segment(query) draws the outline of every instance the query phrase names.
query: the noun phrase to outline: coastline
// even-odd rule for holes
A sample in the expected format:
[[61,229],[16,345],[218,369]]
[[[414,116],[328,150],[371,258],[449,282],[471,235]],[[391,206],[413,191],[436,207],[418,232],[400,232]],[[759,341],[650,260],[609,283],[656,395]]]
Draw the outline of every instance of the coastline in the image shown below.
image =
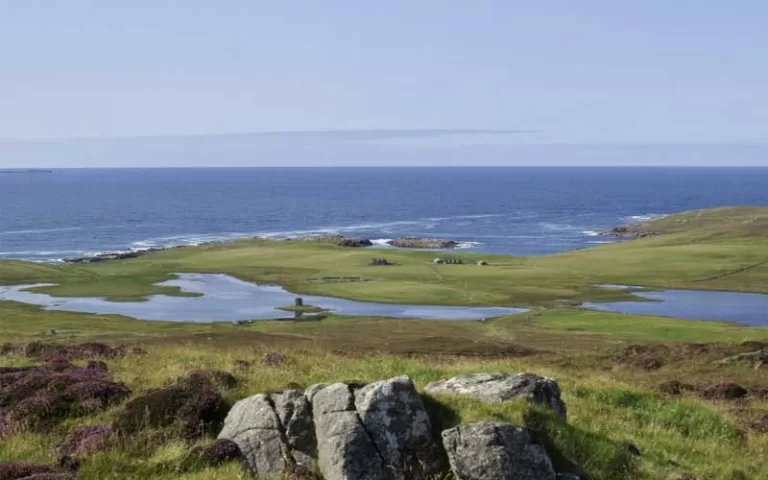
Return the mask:
[[[215,245],[223,245],[251,239],[269,241],[309,241],[329,243],[345,247],[374,248],[379,251],[386,250],[411,249],[439,251],[484,251],[485,239],[481,233],[476,241],[464,239],[460,240],[440,237],[417,237],[405,236],[389,238],[365,237],[318,232],[308,233],[303,232],[265,233],[222,234],[218,239],[215,235],[203,235],[199,238],[178,236],[166,244],[159,244],[154,240],[132,242],[135,246],[128,245],[124,248],[87,251],[83,250],[67,252],[62,251],[60,256],[51,255],[44,258],[24,257],[0,257],[0,259],[25,261],[48,264],[84,264],[115,260],[123,260],[146,256],[153,253],[182,248]],[[668,215],[647,214],[623,217],[630,222],[605,230],[579,230],[582,235],[593,239],[573,248],[562,250],[564,252],[654,235],[657,233],[645,233],[644,224]],[[511,251],[500,251],[490,250],[489,254],[526,255],[530,254]],[[566,225],[567,229],[574,230],[580,228]],[[42,252],[50,255],[56,252]],[[2,253],[15,254],[11,251]],[[414,239],[418,244],[413,244]]]
[[56,172],[50,169],[0,169],[0,174],[51,174]]
[[[63,258],[45,263],[85,264],[98,263],[106,261],[131,259],[146,256],[154,253],[184,248],[230,244],[245,240],[256,240],[286,242],[307,242],[328,243],[347,248],[369,248],[381,250],[394,249],[444,251],[451,251],[472,249],[481,243],[472,241],[459,241],[450,239],[419,237],[405,237],[390,239],[383,239],[356,237],[352,237],[336,234],[312,234],[281,238],[275,238],[258,235],[254,236],[248,235],[218,240],[213,240],[190,244],[171,245],[159,247],[144,247],[127,250],[121,250],[101,252],[90,255]],[[667,215],[641,217],[632,217],[634,221],[605,230],[596,232],[589,232],[590,236],[628,240],[643,238],[660,235],[660,233],[645,230],[646,225],[653,220],[661,218]]]
[[[348,248],[371,248],[384,250],[391,249],[445,251],[468,249],[478,245],[478,242],[462,242],[445,239],[408,237],[397,239],[371,239],[338,235],[306,235],[302,236],[278,239],[261,236],[244,236],[235,238],[202,242],[194,244],[172,245],[161,247],[149,247],[120,251],[102,252],[84,256],[64,258],[54,262],[42,262],[46,263],[86,264],[117,260],[123,260],[137,258],[160,252],[179,249],[205,246],[224,245],[246,240],[256,240],[286,242],[306,242],[329,243]],[[420,244],[424,246],[415,246]]]

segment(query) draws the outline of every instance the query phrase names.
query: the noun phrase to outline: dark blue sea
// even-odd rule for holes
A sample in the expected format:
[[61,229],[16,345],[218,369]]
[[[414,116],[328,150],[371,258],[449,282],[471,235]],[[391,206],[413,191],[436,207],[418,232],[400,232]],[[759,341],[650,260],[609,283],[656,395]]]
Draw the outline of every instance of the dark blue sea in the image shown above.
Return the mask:
[[458,240],[469,251],[538,255],[590,247],[613,240],[597,236],[597,232],[620,224],[686,210],[729,205],[768,205],[768,168],[650,168],[581,167],[383,168],[222,168],[178,169],[84,169],[56,170],[51,173],[0,173],[0,257],[44,261],[115,251],[181,245],[259,235],[278,238],[325,232],[368,237],[383,243],[385,239],[407,236],[443,237]]

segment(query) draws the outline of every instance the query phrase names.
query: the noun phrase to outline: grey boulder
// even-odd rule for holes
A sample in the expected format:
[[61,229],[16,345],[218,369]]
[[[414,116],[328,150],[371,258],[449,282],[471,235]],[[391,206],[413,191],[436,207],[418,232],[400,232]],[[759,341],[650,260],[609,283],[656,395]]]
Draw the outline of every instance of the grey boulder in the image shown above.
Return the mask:
[[420,396],[410,378],[404,375],[393,379],[376,382],[354,391],[356,410],[365,429],[368,433],[382,460],[383,465],[391,480],[425,480],[439,475],[445,468],[446,464],[443,451],[433,437],[431,423]]
[[272,477],[280,476],[289,469],[293,462],[290,456],[290,449],[285,437],[280,420],[268,396],[263,394],[258,394],[237,402],[226,417],[224,427],[217,438],[230,440],[236,443],[240,449],[247,466],[255,476]]
[[483,373],[462,375],[448,379],[441,380],[430,384],[426,387],[426,392],[432,394],[457,394],[468,395],[485,402],[492,403],[498,403],[510,400],[524,400],[532,403],[550,408],[564,421],[568,415],[565,403],[561,399],[560,389],[556,380],[529,373],[508,374],[498,372],[496,373]]
[[443,441],[454,474],[457,480],[555,480],[556,476],[552,463],[543,445],[534,432],[527,428],[501,423],[474,423],[453,428],[442,433]]
[[382,461],[375,446],[359,418],[354,405],[354,396],[351,386],[344,383],[336,383],[327,386],[309,387],[308,394],[312,400],[312,407],[318,447],[318,466],[325,480],[383,480],[387,478]]

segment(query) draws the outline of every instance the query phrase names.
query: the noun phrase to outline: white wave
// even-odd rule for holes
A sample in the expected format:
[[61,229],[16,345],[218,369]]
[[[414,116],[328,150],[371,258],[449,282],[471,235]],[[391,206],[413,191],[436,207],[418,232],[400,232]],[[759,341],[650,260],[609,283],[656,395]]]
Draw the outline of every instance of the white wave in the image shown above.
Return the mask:
[[458,249],[467,249],[476,247],[481,244],[479,243],[481,242],[466,241],[468,242],[459,242],[457,246],[455,247]]
[[37,229],[12,230],[8,231],[0,232],[0,236],[23,235],[29,234],[50,233],[89,230],[112,229],[121,229],[143,227],[156,225],[158,224],[146,223],[139,224],[126,224],[104,225],[91,226],[87,227],[77,226],[55,228]]
[[592,237],[595,236],[599,236],[600,234],[600,232],[598,231],[590,230],[586,230],[582,232],[583,235]]
[[293,238],[307,235],[318,234],[341,234],[349,232],[372,230],[377,230],[384,232],[391,231],[391,227],[398,227],[402,226],[426,228],[434,222],[422,220],[416,221],[401,221],[374,223],[370,223],[341,226],[331,226],[297,230],[265,232],[256,232],[251,235],[259,235],[268,238],[280,239],[283,238]]
[[372,244],[375,245],[384,246],[389,245],[389,242],[393,240],[390,238],[381,238],[379,239],[371,239]]
[[668,216],[667,214],[650,213],[646,214],[638,215],[633,215],[628,217],[630,220],[643,222]]
[[218,234],[194,233],[162,237],[158,237],[154,239],[145,240],[132,243],[135,245],[150,242],[156,243],[179,242],[199,242],[212,240],[216,239],[233,238],[245,236],[247,234],[239,232],[225,232]]
[[299,230],[287,231],[265,232],[259,232],[254,235],[267,239],[286,239],[295,238],[307,235],[322,234],[337,234],[331,229],[314,229],[312,230]]
[[0,235],[4,236],[13,235],[35,234],[38,233],[51,233],[82,230],[84,227],[61,227],[63,228],[41,229],[15,230],[0,232]]
[[481,214],[477,215],[468,215],[457,217],[458,218],[468,218],[472,219],[477,218],[477,219],[484,218],[492,218],[505,216],[505,214]]
[[[162,237],[131,242],[128,252],[143,251],[158,248],[169,248],[177,246],[194,246],[206,243],[228,241],[244,238],[252,237],[253,235],[232,232],[234,233],[224,233],[215,235],[209,234],[191,234]],[[109,252],[112,253],[124,253],[122,252]]]
[[128,253],[132,250],[109,250],[107,251],[90,251],[84,252],[79,256],[86,257],[95,257],[104,255],[115,254],[123,254]]
[[136,241],[131,243],[132,247],[137,249],[146,248],[151,248],[156,246],[157,242],[153,240],[144,240],[140,241]]
[[540,222],[539,224],[544,230],[553,231],[572,231],[577,230],[580,228],[574,225],[566,224],[558,224],[546,222]]
[[444,221],[462,219],[479,219],[501,217],[506,215],[504,214],[476,214],[472,215],[463,215],[443,217],[430,217],[423,220],[436,221]]
[[428,228],[433,227],[435,222],[440,220],[425,219],[423,220],[401,221],[362,224],[356,225],[345,226],[329,227],[335,232],[349,232],[365,230],[375,230],[390,231],[394,227],[413,227]]
[[504,214],[478,214],[476,215],[464,215],[441,217],[430,217],[413,220],[405,220],[386,222],[372,222],[348,225],[339,225],[297,230],[265,232],[256,232],[252,235],[260,235],[269,238],[290,238],[298,236],[316,234],[342,234],[350,232],[376,230],[385,233],[389,233],[398,227],[414,227],[422,229],[431,229],[436,227],[437,223],[458,219],[475,219],[499,217],[504,216]]
[[57,250],[55,251],[1,251],[0,256],[13,255],[23,255],[40,256],[63,255],[76,255],[88,253],[81,250]]

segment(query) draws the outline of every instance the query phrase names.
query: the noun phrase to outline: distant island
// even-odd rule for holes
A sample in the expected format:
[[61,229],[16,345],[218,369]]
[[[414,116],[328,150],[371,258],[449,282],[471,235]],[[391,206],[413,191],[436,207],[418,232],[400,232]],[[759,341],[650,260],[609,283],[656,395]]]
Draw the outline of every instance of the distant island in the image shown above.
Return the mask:
[[54,170],[40,169],[3,169],[5,170],[0,170],[0,174],[31,174],[50,173],[54,173]]

